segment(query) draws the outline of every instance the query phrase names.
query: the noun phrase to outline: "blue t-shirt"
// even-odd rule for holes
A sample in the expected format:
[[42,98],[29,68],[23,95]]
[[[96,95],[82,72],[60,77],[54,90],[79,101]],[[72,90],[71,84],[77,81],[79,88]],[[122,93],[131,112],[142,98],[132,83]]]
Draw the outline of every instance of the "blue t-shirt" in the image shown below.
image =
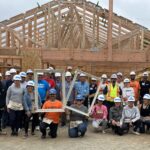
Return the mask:
[[47,92],[50,88],[48,83],[46,82],[48,81],[43,80],[39,80],[38,83],[38,91],[42,104],[44,102],[46,98],[46,94]]

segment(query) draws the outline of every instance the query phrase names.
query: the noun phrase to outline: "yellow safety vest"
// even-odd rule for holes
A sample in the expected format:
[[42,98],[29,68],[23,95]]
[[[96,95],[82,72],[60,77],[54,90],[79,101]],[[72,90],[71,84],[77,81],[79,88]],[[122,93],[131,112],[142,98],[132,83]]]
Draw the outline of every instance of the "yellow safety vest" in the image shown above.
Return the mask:
[[118,97],[119,95],[119,87],[116,83],[114,87],[113,88],[112,84],[109,84],[108,87],[108,92],[106,98],[107,101],[109,101],[113,102],[114,98]]

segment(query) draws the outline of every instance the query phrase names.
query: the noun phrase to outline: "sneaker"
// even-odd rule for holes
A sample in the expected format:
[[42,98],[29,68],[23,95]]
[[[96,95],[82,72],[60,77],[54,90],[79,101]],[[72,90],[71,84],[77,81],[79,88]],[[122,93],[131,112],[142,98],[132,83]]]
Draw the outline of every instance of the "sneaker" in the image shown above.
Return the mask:
[[31,135],[35,135],[35,133],[33,132],[31,132]]
[[36,130],[39,131],[40,129],[39,125],[38,127],[37,125]]
[[102,132],[103,134],[107,134],[106,133],[103,129]]
[[13,132],[12,131],[11,136],[15,136],[15,132]]
[[133,130],[132,133],[136,135],[140,135],[140,133],[138,132]]

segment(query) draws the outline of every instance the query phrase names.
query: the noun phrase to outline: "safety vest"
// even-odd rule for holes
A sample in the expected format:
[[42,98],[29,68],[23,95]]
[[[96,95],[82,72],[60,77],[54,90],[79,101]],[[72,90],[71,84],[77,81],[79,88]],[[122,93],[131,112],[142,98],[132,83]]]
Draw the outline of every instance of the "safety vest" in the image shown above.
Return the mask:
[[114,87],[113,88],[112,84],[109,84],[108,87],[108,92],[106,98],[107,101],[109,101],[113,102],[114,98],[118,97],[119,95],[119,87],[116,83]]

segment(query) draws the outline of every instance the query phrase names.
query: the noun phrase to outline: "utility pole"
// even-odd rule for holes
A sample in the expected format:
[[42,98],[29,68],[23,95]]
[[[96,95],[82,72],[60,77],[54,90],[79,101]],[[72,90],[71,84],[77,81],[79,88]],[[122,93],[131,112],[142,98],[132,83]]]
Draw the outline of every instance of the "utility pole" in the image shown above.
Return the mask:
[[108,54],[107,52],[108,56],[107,54],[108,58],[108,61],[112,61],[112,29],[113,15],[113,0],[109,0],[109,9],[108,24],[108,31],[107,36],[108,50]]

